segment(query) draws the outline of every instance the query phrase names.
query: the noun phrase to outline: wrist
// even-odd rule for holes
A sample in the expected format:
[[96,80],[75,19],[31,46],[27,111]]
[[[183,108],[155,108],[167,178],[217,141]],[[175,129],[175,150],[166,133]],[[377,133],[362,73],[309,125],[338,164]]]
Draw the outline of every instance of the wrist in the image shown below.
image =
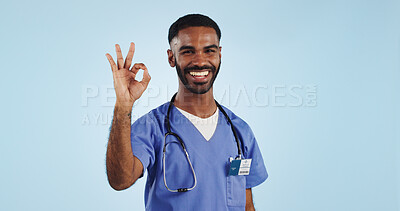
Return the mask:
[[131,111],[134,103],[134,101],[131,102],[127,101],[119,100],[117,99],[115,104],[115,108],[117,108],[124,111]]
[[130,118],[132,110],[133,103],[132,105],[130,104],[118,103],[118,101],[115,105],[114,110],[114,115],[119,116],[129,116]]

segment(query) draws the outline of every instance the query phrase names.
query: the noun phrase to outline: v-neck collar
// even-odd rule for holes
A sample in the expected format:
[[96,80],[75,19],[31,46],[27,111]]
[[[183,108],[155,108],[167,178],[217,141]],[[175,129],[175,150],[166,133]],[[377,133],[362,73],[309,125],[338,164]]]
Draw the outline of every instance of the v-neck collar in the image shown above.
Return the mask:
[[178,114],[180,117],[178,118],[182,118],[186,121],[189,122],[189,128],[191,128],[200,136],[202,140],[201,141],[207,142],[211,142],[214,138],[215,137],[220,125],[219,123],[221,115],[220,109],[216,109],[218,110],[215,112],[219,112],[218,115],[217,124],[213,134],[209,140],[206,139],[203,135],[191,121],[183,114],[179,111],[175,105],[173,105],[173,112]]

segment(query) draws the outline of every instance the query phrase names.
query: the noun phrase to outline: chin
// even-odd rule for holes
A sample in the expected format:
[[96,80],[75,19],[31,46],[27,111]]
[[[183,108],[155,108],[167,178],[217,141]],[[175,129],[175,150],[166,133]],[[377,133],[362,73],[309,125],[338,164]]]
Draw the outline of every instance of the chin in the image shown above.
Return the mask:
[[212,86],[207,83],[201,86],[205,86],[203,87],[195,87],[200,85],[194,85],[194,87],[189,85],[185,85],[185,88],[191,92],[191,93],[196,94],[205,94],[209,92]]

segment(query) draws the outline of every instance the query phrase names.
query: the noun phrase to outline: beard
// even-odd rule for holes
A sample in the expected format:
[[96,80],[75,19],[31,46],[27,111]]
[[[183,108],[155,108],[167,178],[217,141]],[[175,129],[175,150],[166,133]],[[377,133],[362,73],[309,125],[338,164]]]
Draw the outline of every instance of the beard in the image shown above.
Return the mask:
[[[182,70],[180,66],[177,63],[175,58],[176,69],[178,76],[180,80],[184,85],[186,89],[188,89],[191,93],[196,94],[204,94],[208,92],[211,88],[219,72],[219,71],[221,64],[221,60],[219,63],[217,68],[213,65],[197,66],[187,67]],[[212,78],[209,82],[199,83],[194,82],[194,86],[190,85],[187,79],[184,75],[191,71],[192,70],[203,70],[205,69],[209,69],[212,74]],[[203,85],[208,83],[207,87],[201,88],[196,88],[196,85],[199,86]]]

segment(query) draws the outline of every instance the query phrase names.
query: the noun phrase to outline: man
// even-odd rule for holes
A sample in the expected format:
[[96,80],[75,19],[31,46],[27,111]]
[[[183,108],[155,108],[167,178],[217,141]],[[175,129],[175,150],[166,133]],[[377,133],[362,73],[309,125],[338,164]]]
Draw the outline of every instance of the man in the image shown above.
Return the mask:
[[[168,37],[170,48],[167,52],[170,66],[175,67],[179,78],[179,90],[172,100],[151,111],[130,125],[132,106],[140,97],[148,85],[150,76],[145,65],[138,62],[131,67],[135,47],[132,42],[129,51],[124,62],[120,46],[116,44],[117,65],[110,54],[106,54],[112,69],[117,100],[107,149],[106,165],[109,183],[116,190],[122,190],[131,186],[147,170],[148,174],[145,190],[145,200],[146,210],[254,210],[251,188],[262,183],[268,177],[261,154],[251,129],[245,122],[226,108],[219,105],[213,98],[213,84],[219,71],[221,62],[220,30],[216,23],[207,16],[196,14],[183,16],[171,25]],[[136,74],[140,69],[144,70],[142,82],[135,80]]]

